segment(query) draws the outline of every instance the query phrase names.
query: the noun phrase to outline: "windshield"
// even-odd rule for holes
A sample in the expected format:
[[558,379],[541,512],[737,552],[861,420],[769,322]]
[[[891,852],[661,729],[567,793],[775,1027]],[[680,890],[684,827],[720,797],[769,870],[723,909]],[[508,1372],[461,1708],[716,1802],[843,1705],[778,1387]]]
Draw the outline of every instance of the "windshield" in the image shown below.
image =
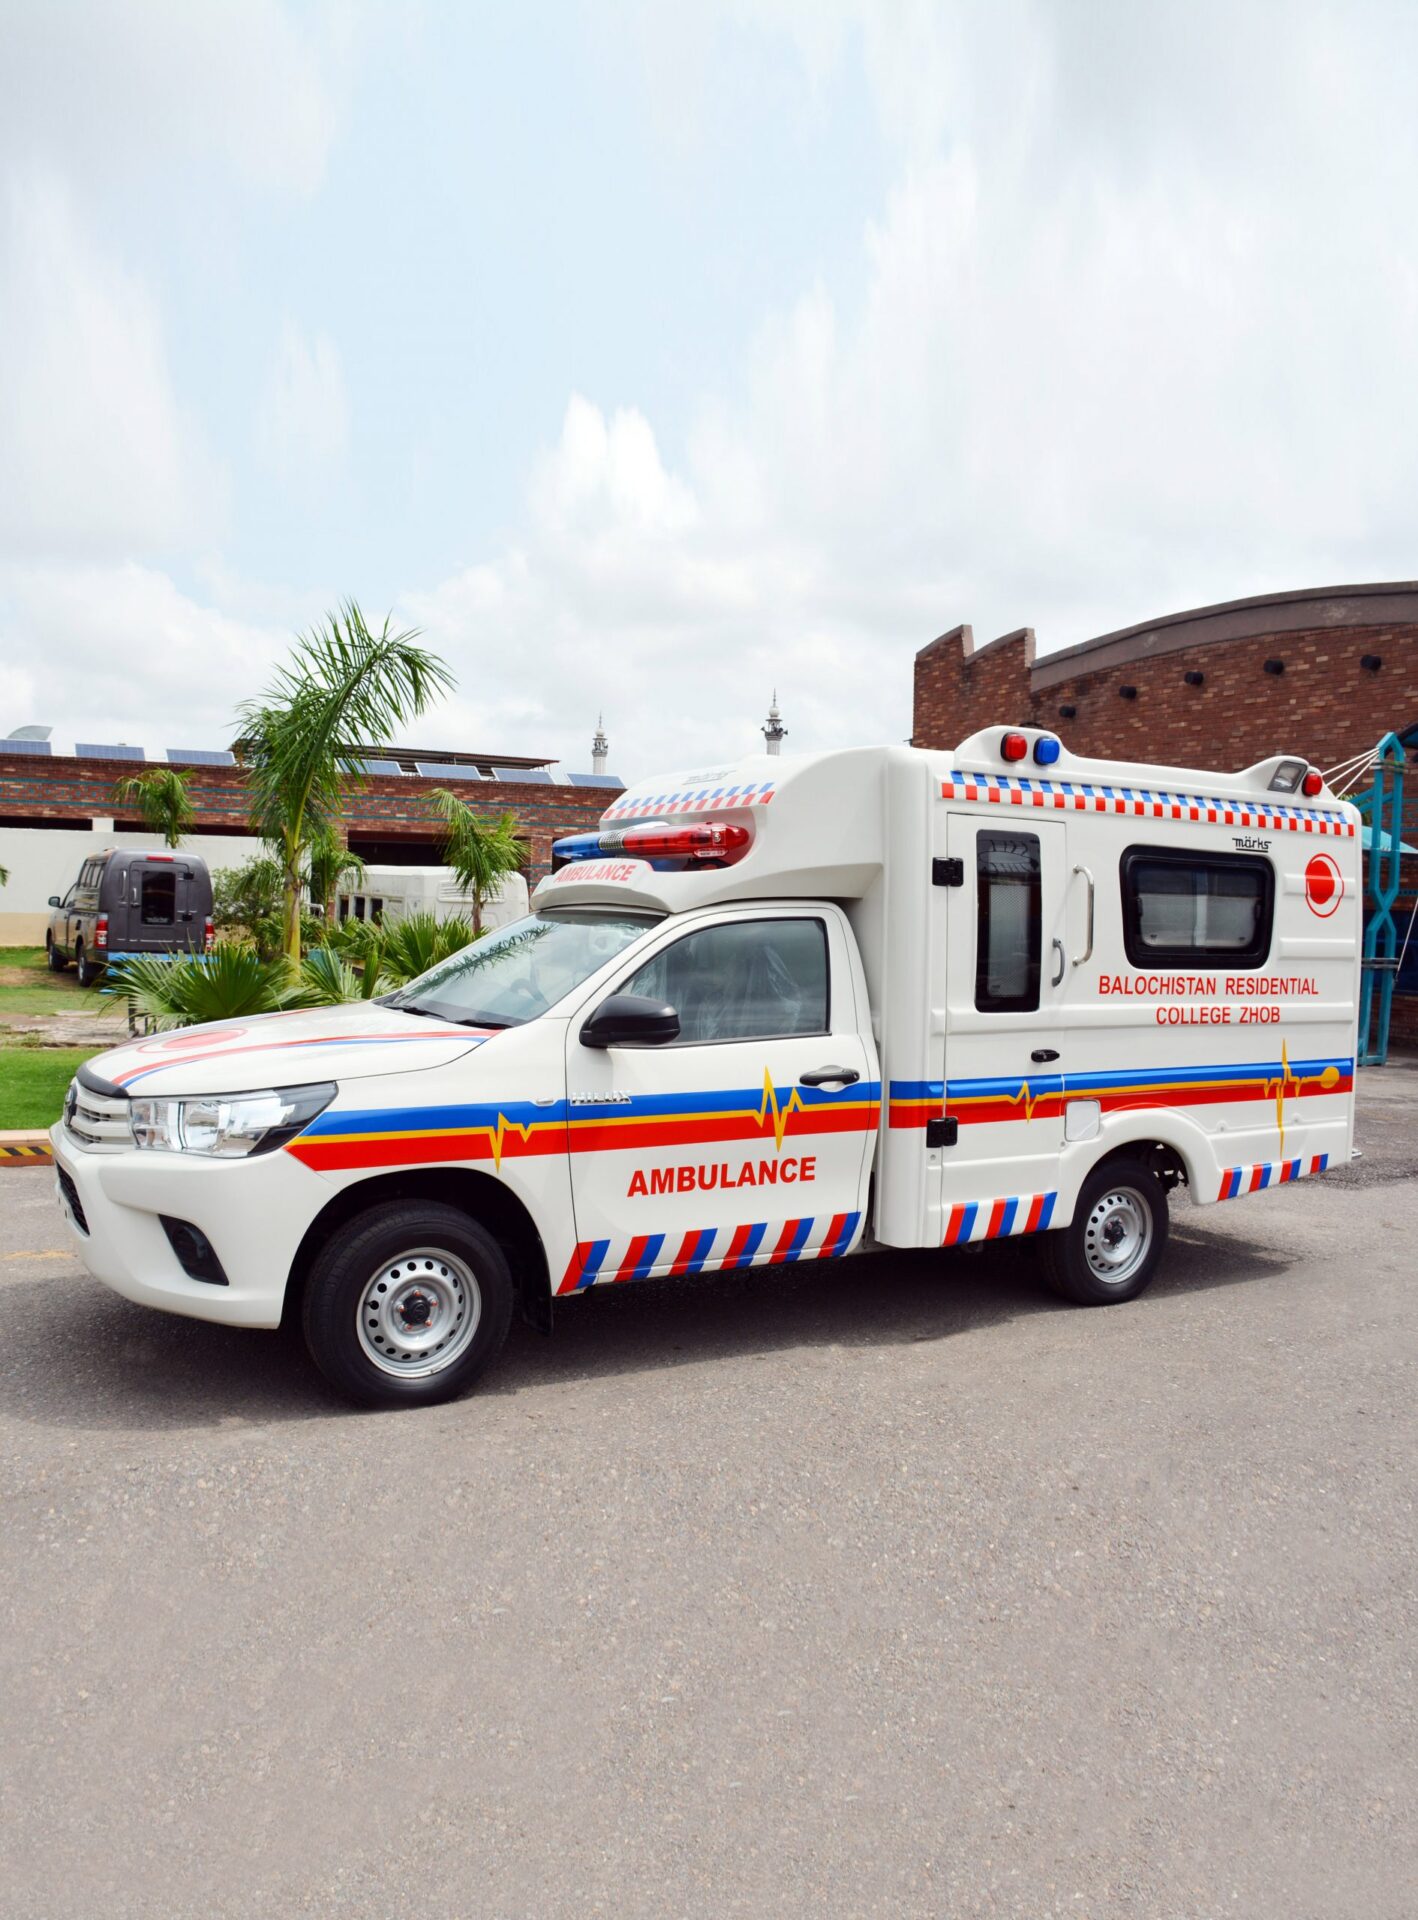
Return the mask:
[[651,917],[611,911],[534,913],[470,944],[382,1002],[387,1006],[475,1026],[502,1027],[522,1024],[542,1014],[656,924]]

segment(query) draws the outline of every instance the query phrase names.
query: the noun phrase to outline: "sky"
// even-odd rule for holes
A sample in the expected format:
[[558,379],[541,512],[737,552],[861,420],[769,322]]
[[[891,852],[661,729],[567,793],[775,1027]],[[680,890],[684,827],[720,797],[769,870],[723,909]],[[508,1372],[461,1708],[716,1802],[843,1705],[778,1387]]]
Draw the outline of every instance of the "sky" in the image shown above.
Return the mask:
[[1418,576],[1418,6],[1306,0],[932,4],[927,0],[498,0],[239,0],[0,0],[0,733],[36,721],[72,738],[218,746],[296,635],[345,598],[421,632],[457,675],[457,692],[407,731],[419,745],[555,757],[581,771],[599,712],[624,779],[750,753],[776,686],[794,752],[908,736],[913,653],[963,620],[980,640],[1029,624],[1045,650],[1191,605],[1297,587]]

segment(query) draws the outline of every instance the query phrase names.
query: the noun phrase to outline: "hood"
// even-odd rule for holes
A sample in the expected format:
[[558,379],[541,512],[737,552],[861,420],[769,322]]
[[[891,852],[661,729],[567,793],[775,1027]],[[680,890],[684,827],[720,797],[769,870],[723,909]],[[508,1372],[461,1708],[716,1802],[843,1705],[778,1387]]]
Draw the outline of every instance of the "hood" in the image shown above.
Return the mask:
[[92,1060],[89,1069],[129,1092],[160,1094],[216,1094],[350,1079],[442,1067],[484,1044],[496,1030],[460,1026],[364,1002],[341,1006],[258,1016],[191,1027],[139,1039]]

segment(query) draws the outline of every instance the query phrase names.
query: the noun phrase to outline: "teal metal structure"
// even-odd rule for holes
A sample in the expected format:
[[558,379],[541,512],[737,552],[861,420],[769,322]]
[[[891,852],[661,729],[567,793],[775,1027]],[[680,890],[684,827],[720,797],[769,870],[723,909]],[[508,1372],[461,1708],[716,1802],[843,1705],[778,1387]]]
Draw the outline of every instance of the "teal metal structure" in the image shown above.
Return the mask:
[[1400,958],[1400,934],[1393,910],[1399,896],[1406,752],[1397,734],[1388,732],[1378,746],[1371,787],[1353,797],[1370,829],[1369,846],[1365,859],[1365,908],[1357,1055],[1359,1065],[1382,1065],[1387,1059],[1392,1004]]

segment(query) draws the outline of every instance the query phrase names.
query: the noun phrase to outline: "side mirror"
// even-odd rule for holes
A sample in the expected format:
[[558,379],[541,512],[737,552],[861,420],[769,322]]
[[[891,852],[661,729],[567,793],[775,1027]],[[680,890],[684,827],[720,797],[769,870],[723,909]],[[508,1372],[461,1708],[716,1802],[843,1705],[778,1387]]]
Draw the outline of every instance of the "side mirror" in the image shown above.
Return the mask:
[[606,1000],[587,1018],[580,1031],[581,1044],[589,1047],[603,1049],[618,1045],[639,1046],[661,1045],[679,1038],[680,1019],[674,1007],[658,1000],[635,994],[614,994]]
[[48,905],[52,908],[58,908],[62,905],[61,897],[56,895],[52,895],[48,897]]

